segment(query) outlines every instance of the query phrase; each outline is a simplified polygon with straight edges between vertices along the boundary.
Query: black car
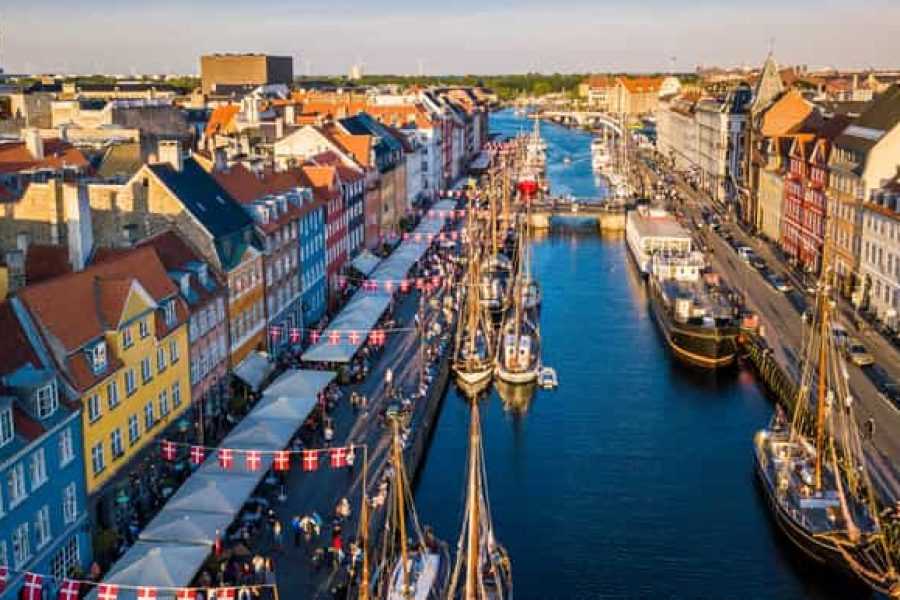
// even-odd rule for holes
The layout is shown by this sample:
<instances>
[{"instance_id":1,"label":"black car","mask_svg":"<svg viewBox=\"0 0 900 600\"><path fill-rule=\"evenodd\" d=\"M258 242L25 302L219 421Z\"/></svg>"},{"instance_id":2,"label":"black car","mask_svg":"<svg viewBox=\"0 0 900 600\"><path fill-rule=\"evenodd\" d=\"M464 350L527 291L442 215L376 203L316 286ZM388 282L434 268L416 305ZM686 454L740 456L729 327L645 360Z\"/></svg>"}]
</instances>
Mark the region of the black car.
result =
<instances>
[{"instance_id":1,"label":"black car","mask_svg":"<svg viewBox=\"0 0 900 600\"><path fill-rule=\"evenodd\" d=\"M879 383L879 395L885 400L891 403L896 408L900 409L900 383L890 381Z\"/></svg>"}]
</instances>

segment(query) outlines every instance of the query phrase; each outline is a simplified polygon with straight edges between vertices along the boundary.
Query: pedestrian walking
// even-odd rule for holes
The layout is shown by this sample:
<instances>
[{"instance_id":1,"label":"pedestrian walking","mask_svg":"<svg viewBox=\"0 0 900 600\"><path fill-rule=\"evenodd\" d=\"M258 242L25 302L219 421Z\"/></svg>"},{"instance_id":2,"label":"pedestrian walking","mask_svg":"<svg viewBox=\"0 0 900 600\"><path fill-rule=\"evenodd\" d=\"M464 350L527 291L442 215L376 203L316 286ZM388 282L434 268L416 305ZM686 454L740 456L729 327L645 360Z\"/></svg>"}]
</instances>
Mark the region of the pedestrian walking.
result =
<instances>
[{"instance_id":1,"label":"pedestrian walking","mask_svg":"<svg viewBox=\"0 0 900 600\"><path fill-rule=\"evenodd\" d=\"M283 527L281 521L276 517L272 525L273 544L275 552L280 552L282 548Z\"/></svg>"},{"instance_id":2,"label":"pedestrian walking","mask_svg":"<svg viewBox=\"0 0 900 600\"><path fill-rule=\"evenodd\" d=\"M295 515L291 521L291 526L293 531L294 539L294 547L300 547L301 537L303 532L302 525L302 521L300 515Z\"/></svg>"}]
</instances>

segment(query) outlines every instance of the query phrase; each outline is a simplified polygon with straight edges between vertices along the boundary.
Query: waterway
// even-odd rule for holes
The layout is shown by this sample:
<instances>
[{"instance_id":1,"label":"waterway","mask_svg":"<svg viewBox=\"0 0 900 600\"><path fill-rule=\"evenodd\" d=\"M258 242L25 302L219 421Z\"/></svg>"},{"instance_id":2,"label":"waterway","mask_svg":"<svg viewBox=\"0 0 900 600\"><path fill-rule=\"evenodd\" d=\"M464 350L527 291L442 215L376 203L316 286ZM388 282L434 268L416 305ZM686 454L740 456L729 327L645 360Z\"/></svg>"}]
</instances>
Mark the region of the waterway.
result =
<instances>
[{"instance_id":1,"label":"waterway","mask_svg":"<svg viewBox=\"0 0 900 600\"><path fill-rule=\"evenodd\" d=\"M620 237L606 237L584 230L560 229L534 242L534 269L544 288L542 320L544 362L557 369L561 385L557 391L538 391L526 405L505 404L495 389L482 403L482 419L492 514L498 539L507 546L512 558L516 600L570 598L628 598L853 599L867 597L861 590L812 567L779 536L753 478L751 435L768 421L772 407L751 372L740 369L718 374L699 373L674 362L648 313L644 291ZM420 518L455 546L460 527L469 409L462 396L449 390L416 491ZM553 191L588 198L604 194L591 173L588 134L545 123L541 131L549 146L549 175ZM531 124L504 111L491 117L492 132L515 133ZM564 155L573 161L563 166Z\"/></svg>"}]
</instances>

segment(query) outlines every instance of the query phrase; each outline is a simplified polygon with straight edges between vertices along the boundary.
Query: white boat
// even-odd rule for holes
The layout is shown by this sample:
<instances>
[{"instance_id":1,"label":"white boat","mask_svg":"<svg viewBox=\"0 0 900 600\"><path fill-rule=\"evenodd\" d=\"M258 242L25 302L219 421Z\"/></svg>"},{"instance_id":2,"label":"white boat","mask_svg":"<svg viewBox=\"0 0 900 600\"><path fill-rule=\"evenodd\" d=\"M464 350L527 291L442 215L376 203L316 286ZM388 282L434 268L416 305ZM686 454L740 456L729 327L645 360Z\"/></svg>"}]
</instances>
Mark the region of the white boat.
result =
<instances>
[{"instance_id":1,"label":"white boat","mask_svg":"<svg viewBox=\"0 0 900 600\"><path fill-rule=\"evenodd\" d=\"M592 156L592 168L597 171L604 170L609 167L612 161L612 156L606 143L602 138L598 137L593 139L591 146Z\"/></svg>"},{"instance_id":2,"label":"white boat","mask_svg":"<svg viewBox=\"0 0 900 600\"><path fill-rule=\"evenodd\" d=\"M634 210L628 212L626 216L626 241L630 252L642 276L646 277L650 274L652 258L657 253L684 255L690 254L692 250L692 238L688 232L671 214L664 210L653 208L643 205Z\"/></svg>"},{"instance_id":3,"label":"white boat","mask_svg":"<svg viewBox=\"0 0 900 600\"><path fill-rule=\"evenodd\" d=\"M544 389L556 389L558 386L558 378L555 369L548 367L543 367L540 372L538 380L538 384Z\"/></svg>"}]
</instances>

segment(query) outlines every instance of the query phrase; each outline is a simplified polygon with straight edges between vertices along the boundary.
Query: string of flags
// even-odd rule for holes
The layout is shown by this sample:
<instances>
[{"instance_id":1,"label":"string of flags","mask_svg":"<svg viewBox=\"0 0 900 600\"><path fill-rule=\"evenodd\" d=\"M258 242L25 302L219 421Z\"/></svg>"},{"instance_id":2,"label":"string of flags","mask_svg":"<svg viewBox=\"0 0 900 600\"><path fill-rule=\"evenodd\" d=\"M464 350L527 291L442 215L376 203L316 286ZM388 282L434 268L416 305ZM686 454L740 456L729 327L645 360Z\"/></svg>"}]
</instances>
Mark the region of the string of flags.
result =
<instances>
[{"instance_id":1,"label":"string of flags","mask_svg":"<svg viewBox=\"0 0 900 600\"><path fill-rule=\"evenodd\" d=\"M311 344L317 344L324 339L329 345L338 345L343 342L353 345L358 345L362 343L364 337L371 346L380 346L386 344L387 333L395 333L416 331L416 328L409 327L405 328L377 329L370 330L368 333L357 330L328 330L326 334L317 329L307 329L292 327L272 326L268 329L270 337L276 341L286 336L291 343L297 344L306 337Z\"/></svg>"},{"instance_id":2,"label":"string of flags","mask_svg":"<svg viewBox=\"0 0 900 600\"><path fill-rule=\"evenodd\" d=\"M237 600L241 598L249 598L250 589L273 588L275 584L255 584L251 586L237 586L212 588L202 587L182 587L146 586L100 583L88 580L69 578L59 579L52 575L36 573L29 571L14 571L5 566L0 566L0 594L5 591L13 574L19 573L24 575L24 581L20 594L21 600L43 600L45 588L58 581L59 586L55 600L79 600L82 588L95 587L97 600L117 600L121 590L137 590L137 600L157 600L159 592L175 592L175 600L197 600L198 592L204 592L207 600Z\"/></svg>"},{"instance_id":3,"label":"string of flags","mask_svg":"<svg viewBox=\"0 0 900 600\"><path fill-rule=\"evenodd\" d=\"M272 470L282 472L289 471L295 463L305 472L313 472L319 469L320 464L328 464L333 469L342 469L354 465L356 453L362 446L353 445L329 448L296 450L270 450L238 449L211 447L167 440L160 441L162 458L170 462L177 460L177 448L188 448L188 457L191 464L200 465L212 454L216 454L219 467L224 470L231 470L235 465L236 457L242 457L245 468L249 471L260 471L263 456L272 456Z\"/></svg>"},{"instance_id":4,"label":"string of flags","mask_svg":"<svg viewBox=\"0 0 900 600\"><path fill-rule=\"evenodd\" d=\"M346 276L338 276L336 279L337 284L340 289L344 289L350 281L355 281L360 283L360 288L364 291L373 293L382 290L389 293L396 291L403 293L407 293L413 288L420 291L427 291L439 287L443 281L443 277L439 275L396 280L382 280L353 278Z\"/></svg>"}]
</instances>

